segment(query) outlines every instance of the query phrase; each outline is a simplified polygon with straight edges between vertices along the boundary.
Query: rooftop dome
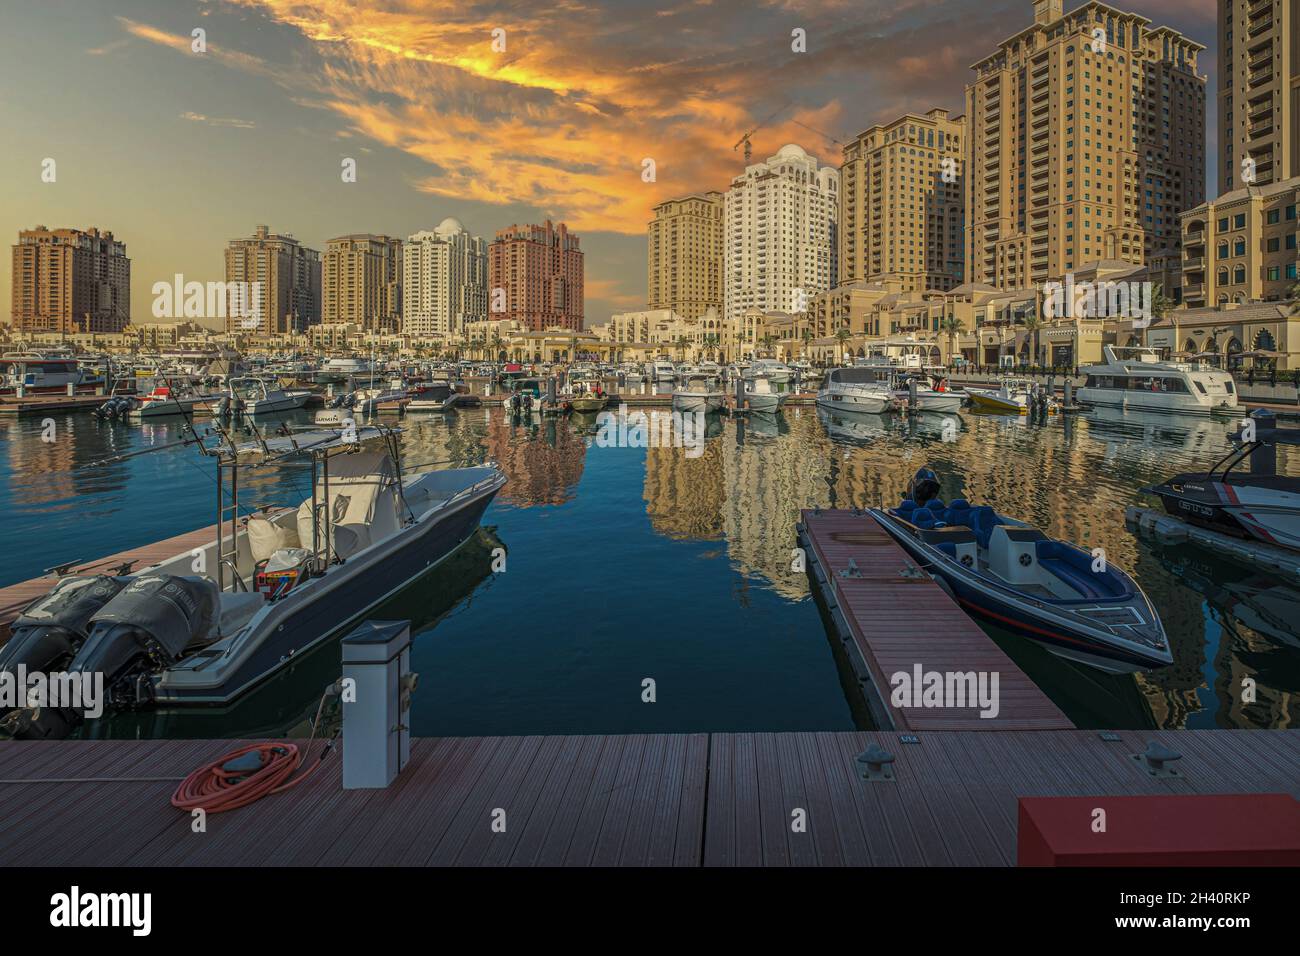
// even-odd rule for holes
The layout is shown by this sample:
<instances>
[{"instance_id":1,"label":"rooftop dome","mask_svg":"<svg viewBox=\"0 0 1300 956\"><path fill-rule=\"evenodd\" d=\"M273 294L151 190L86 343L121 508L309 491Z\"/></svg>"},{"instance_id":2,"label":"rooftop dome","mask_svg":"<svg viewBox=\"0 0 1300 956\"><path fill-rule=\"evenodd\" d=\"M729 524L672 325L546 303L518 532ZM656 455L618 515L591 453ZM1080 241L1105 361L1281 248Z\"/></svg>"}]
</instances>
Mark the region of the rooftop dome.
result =
<instances>
[{"instance_id":1,"label":"rooftop dome","mask_svg":"<svg viewBox=\"0 0 1300 956\"><path fill-rule=\"evenodd\" d=\"M777 153L775 158L782 159L794 159L807 158L808 156L805 150L796 144L791 143L783 146Z\"/></svg>"},{"instance_id":2,"label":"rooftop dome","mask_svg":"<svg viewBox=\"0 0 1300 956\"><path fill-rule=\"evenodd\" d=\"M456 217L446 217L438 226L435 231L440 234L463 232L465 231L463 224Z\"/></svg>"}]
</instances>

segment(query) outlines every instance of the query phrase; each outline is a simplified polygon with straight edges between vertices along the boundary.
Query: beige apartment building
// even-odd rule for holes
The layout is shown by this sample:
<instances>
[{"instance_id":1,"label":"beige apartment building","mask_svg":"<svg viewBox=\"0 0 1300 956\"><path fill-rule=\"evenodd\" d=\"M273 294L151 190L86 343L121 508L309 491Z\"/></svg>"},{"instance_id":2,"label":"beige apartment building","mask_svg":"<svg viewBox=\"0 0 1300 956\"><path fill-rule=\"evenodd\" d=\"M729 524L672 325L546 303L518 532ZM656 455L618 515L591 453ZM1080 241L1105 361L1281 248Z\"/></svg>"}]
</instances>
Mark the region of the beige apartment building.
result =
<instances>
[{"instance_id":1,"label":"beige apartment building","mask_svg":"<svg viewBox=\"0 0 1300 956\"><path fill-rule=\"evenodd\" d=\"M402 283L403 332L422 338L448 337L459 332L465 323L487 319L489 307L488 272L488 242L484 239L470 234L458 219L447 217L432 231L420 231L408 237L403 248Z\"/></svg>"},{"instance_id":2,"label":"beige apartment building","mask_svg":"<svg viewBox=\"0 0 1300 956\"><path fill-rule=\"evenodd\" d=\"M327 324L354 323L369 331L394 333L400 324L401 307L400 298L402 262L402 240L384 235L354 234L328 239L322 259L322 322Z\"/></svg>"},{"instance_id":3,"label":"beige apartment building","mask_svg":"<svg viewBox=\"0 0 1300 956\"><path fill-rule=\"evenodd\" d=\"M844 147L840 175L839 232L839 283L888 277L900 279L906 290L947 289L962 284L964 268L963 186L966 131L965 117L950 118L946 109L932 109L922 115L909 113L888 124L872 126Z\"/></svg>"},{"instance_id":4,"label":"beige apartment building","mask_svg":"<svg viewBox=\"0 0 1300 956\"><path fill-rule=\"evenodd\" d=\"M735 323L747 310L800 312L806 309L808 300L817 293L837 285L837 237L839 170L821 165L797 144L787 144L765 161L748 165L742 175L733 178L724 200L724 319Z\"/></svg>"},{"instance_id":5,"label":"beige apartment building","mask_svg":"<svg viewBox=\"0 0 1300 956\"><path fill-rule=\"evenodd\" d=\"M253 237L230 240L225 251L225 278L227 285L225 331L270 334L300 333L321 320L321 257L319 251L303 246L289 234L271 234L267 226L259 224ZM248 308L237 308L241 294L231 289L231 283L243 283L239 288L259 291Z\"/></svg>"},{"instance_id":6,"label":"beige apartment building","mask_svg":"<svg viewBox=\"0 0 1300 956\"><path fill-rule=\"evenodd\" d=\"M32 229L20 231L18 242L12 248L12 289L11 322L15 332L53 332L61 334L121 332L130 322L130 262L123 242L115 240L112 233L97 230L51 229L39 225Z\"/></svg>"},{"instance_id":7,"label":"beige apartment building","mask_svg":"<svg viewBox=\"0 0 1300 956\"><path fill-rule=\"evenodd\" d=\"M1264 185L1300 176L1300 4L1295 0L1218 0L1219 81L1218 86L1219 145L1219 179L1223 193L1245 185Z\"/></svg>"},{"instance_id":8,"label":"beige apartment building","mask_svg":"<svg viewBox=\"0 0 1300 956\"><path fill-rule=\"evenodd\" d=\"M1182 215L1183 243L1182 301L1191 308L1255 301L1273 301L1289 298L1289 291L1296 283L1300 253L1297 249L1297 206L1300 202L1300 176L1268 185L1239 187Z\"/></svg>"},{"instance_id":9,"label":"beige apartment building","mask_svg":"<svg viewBox=\"0 0 1300 956\"><path fill-rule=\"evenodd\" d=\"M1084 262L1104 259L1143 264L1147 257L1181 242L1179 214L1205 201L1205 78L1196 72L1201 45L1166 27L1151 28L1148 18L1093 1L1063 15L1061 0L1034 0L1034 22L972 66L977 78L966 89L970 145L966 180L967 280L1003 288L1023 288L1071 271Z\"/></svg>"},{"instance_id":10,"label":"beige apartment building","mask_svg":"<svg viewBox=\"0 0 1300 956\"><path fill-rule=\"evenodd\" d=\"M711 191L663 201L654 207L654 217L648 225L647 307L651 310L670 309L689 319L701 318L710 307L721 312L723 304L723 194Z\"/></svg>"}]
</instances>

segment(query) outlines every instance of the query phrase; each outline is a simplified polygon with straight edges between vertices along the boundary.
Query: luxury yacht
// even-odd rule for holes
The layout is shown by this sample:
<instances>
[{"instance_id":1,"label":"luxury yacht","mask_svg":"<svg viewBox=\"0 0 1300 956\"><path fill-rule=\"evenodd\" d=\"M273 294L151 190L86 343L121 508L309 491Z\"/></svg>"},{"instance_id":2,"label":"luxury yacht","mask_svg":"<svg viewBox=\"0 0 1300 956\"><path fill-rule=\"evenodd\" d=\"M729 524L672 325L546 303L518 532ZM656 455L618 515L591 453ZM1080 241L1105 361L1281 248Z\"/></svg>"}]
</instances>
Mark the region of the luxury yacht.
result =
<instances>
[{"instance_id":1,"label":"luxury yacht","mask_svg":"<svg viewBox=\"0 0 1300 956\"><path fill-rule=\"evenodd\" d=\"M818 393L816 401L818 405L833 409L846 409L854 411L879 413L895 406L896 400L888 388L877 381L874 371L859 367L834 368L828 373L824 386Z\"/></svg>"},{"instance_id":2,"label":"luxury yacht","mask_svg":"<svg viewBox=\"0 0 1300 956\"><path fill-rule=\"evenodd\" d=\"M1086 383L1079 391L1079 399L1087 404L1175 412L1205 413L1236 410L1239 404L1232 377L1228 372L1208 367L1162 361L1154 348L1104 346L1104 363L1085 367L1081 371L1088 376Z\"/></svg>"}]
</instances>

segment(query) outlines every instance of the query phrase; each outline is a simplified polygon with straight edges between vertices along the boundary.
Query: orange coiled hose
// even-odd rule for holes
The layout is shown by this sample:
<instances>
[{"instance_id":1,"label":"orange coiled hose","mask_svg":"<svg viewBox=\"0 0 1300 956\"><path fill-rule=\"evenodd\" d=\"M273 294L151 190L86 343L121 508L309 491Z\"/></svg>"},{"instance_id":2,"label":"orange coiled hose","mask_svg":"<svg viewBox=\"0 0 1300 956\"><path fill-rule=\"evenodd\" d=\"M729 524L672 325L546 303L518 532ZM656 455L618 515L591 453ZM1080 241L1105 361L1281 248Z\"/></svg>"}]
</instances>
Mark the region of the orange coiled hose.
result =
<instances>
[{"instance_id":1,"label":"orange coiled hose","mask_svg":"<svg viewBox=\"0 0 1300 956\"><path fill-rule=\"evenodd\" d=\"M245 806L267 795L284 791L305 780L321 761L317 761L307 772L294 779L289 779L300 766L305 756L294 743L256 743L226 754L196 769L182 781L171 798L172 805L183 810L203 809L207 813L225 812ZM223 770L223 764L256 751L261 757L261 767L253 772Z\"/></svg>"}]
</instances>

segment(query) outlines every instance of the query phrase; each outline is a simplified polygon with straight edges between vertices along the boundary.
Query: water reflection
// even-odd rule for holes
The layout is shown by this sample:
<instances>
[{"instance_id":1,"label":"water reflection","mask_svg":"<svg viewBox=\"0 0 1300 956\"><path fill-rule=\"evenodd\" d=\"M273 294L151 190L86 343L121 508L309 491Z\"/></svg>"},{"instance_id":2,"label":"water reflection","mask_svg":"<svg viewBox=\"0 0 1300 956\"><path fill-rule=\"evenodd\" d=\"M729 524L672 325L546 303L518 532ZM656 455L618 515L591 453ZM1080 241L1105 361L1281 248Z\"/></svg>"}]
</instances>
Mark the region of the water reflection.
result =
<instances>
[{"instance_id":1,"label":"water reflection","mask_svg":"<svg viewBox=\"0 0 1300 956\"><path fill-rule=\"evenodd\" d=\"M986 503L1086 548L1104 547L1109 559L1130 572L1159 608L1174 649L1176 664L1150 676L1106 678L1060 660L1013 636L989 632L1077 723L1087 726L1293 726L1300 683L1300 596L1296 585L1232 565L1194 547L1163 549L1135 537L1124 526L1124 507L1142 501L1138 489L1176 472L1202 469L1227 451L1231 421L1105 411L1034 424L1021 417L978 415L878 416L789 405L776 415L708 416L703 447L604 448L596 415L519 418L488 408L404 420L401 441L405 468L414 471L496 460L509 478L494 508L511 517L521 559L542 561L535 586L526 575L466 612L475 627L509 628L515 618L548 629L597 612L625 641L640 635L647 612L625 597L615 600L603 591L616 578L618 595L649 591L684 571L681 546L695 543L701 562L720 561L728 572L683 579L684 594L649 604L658 613L681 615L687 607L718 616L715 630L735 627L726 618L753 608L791 607L790 622L821 637L805 575L790 570L795 526L801 508L870 506L897 501L916 467L928 463L944 480L943 495ZM179 422L136 426L102 423L85 414L57 417L59 441L42 443L39 420L0 420L4 449L0 501L8 520L0 534L0 583L22 580L59 561L99 556L210 523L214 504L211 466L191 449L170 450L97 467L89 465L115 455L177 440ZM245 505L297 504L310 494L304 467L279 464L247 472L240 494ZM316 699L323 670L251 707L255 725L236 733L289 725ZM733 639L763 642L772 623L757 619ZM1297 449L1278 448L1279 472L1300 474ZM594 711L563 726L609 731ZM684 662L727 646L720 637L714 647L680 647ZM446 720L435 727L469 733L475 727ZM1243 701L1243 681L1254 682L1255 703ZM718 713L735 712L735 700L719 699ZM764 729L788 728L794 718L783 716ZM468 647L460 667L477 666ZM537 730L524 720L509 733Z\"/></svg>"}]
</instances>

